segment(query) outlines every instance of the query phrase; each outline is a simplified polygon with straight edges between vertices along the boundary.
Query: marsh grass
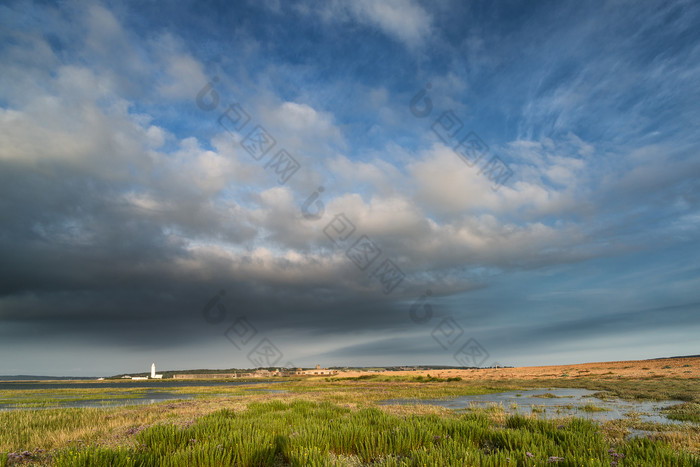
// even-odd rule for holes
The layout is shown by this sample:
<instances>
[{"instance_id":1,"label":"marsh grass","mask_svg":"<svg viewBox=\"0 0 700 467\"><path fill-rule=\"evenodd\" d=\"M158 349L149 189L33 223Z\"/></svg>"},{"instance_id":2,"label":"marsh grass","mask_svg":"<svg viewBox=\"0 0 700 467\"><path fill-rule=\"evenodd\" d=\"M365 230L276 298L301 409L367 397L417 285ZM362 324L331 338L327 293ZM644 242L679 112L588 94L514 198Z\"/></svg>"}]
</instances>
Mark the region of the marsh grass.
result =
<instances>
[{"instance_id":1,"label":"marsh grass","mask_svg":"<svg viewBox=\"0 0 700 467\"><path fill-rule=\"evenodd\" d=\"M502 424L493 423L485 413L474 412L451 415L392 415L374 407L353 410L330 403L317 403L299 400L288 403L277 401L250 404L245 411L220 410L199 418L191 425L159 424L133 435L133 447L71 447L55 452L54 466L112 465L117 466L183 466L187 465L210 466L236 465L241 466L263 466L267 465L316 466L345 465L350 461L359 465L407 466L430 465L526 465L546 463L550 456L565 458L559 465L608 466L610 447L625 455L625 462L629 464L695 466L698 460L688 453L676 452L663 440L637 439L611 446L595 423L576 418L560 423L516 415L506 417Z\"/></svg>"},{"instance_id":2,"label":"marsh grass","mask_svg":"<svg viewBox=\"0 0 700 467\"><path fill-rule=\"evenodd\" d=\"M685 403L677 404L666 408L662 411L666 414L667 418L680 421L689 421L695 423L700 423L700 403L692 402L687 402Z\"/></svg>"},{"instance_id":3,"label":"marsh grass","mask_svg":"<svg viewBox=\"0 0 700 467\"><path fill-rule=\"evenodd\" d=\"M578 410L585 412L591 413L598 412L609 411L609 409L598 406L594 405L596 404L587 403L577 408L579 409Z\"/></svg>"},{"instance_id":4,"label":"marsh grass","mask_svg":"<svg viewBox=\"0 0 700 467\"><path fill-rule=\"evenodd\" d=\"M613 396L627 400L678 400L686 402L700 402L700 381L696 378L680 378L664 377L663 379L649 378L634 378L596 379L582 378L553 380L549 379L537 379L525 380L511 379L504 383L496 381L481 380L480 383L494 387L500 383L509 388L547 387L568 388L579 388L592 390L601 392L596 397L601 396L606 397Z\"/></svg>"},{"instance_id":5,"label":"marsh grass","mask_svg":"<svg viewBox=\"0 0 700 467\"><path fill-rule=\"evenodd\" d=\"M87 443L101 441L116 429L134 424L147 424L152 423L160 417L149 411L130 411L107 409L82 408L76 409L19 410L0 412L0 424L3 428L0 432L0 451L5 452L29 450L39 447L46 449L51 449L64 446L74 441L80 440Z\"/></svg>"},{"instance_id":6,"label":"marsh grass","mask_svg":"<svg viewBox=\"0 0 700 467\"><path fill-rule=\"evenodd\" d=\"M667 414L697 423L698 409L697 381L667 379L666 384L658 380L508 380L419 381L403 378L388 378L383 382L374 377L362 379L303 379L251 386L166 388L169 393L200 394L202 398L140 406L104 408L24 410L0 412L0 453L42 448L51 451L53 465L144 465L345 465L547 465L548 455L566 458L556 465L611 465L606 451L614 446L631 465L700 465L700 427L696 425L676 426L645 424L634 418L601 425L578 418L565 417L557 420L538 420L533 416L508 415L499 404L459 411L428 405L378 407L377 402L388 399L438 399L542 387L580 387L628 399L676 399L691 402L669 407ZM93 397L102 390L77 390L60 393L61 398ZM624 439L630 429L651 430L652 439ZM133 390L114 392L126 396L139 394ZM0 454L0 467L7 463L7 455ZM284 393L263 392L283 389ZM26 397L40 398L37 392ZM534 460L524 453L533 452Z\"/></svg>"},{"instance_id":7,"label":"marsh grass","mask_svg":"<svg viewBox=\"0 0 700 467\"><path fill-rule=\"evenodd\" d=\"M38 390L34 389L18 391L14 390L0 390L0 405L11 408L36 408L59 407L67 403L77 403L91 401L102 401L106 403L117 403L142 398L150 394L156 393L171 392L166 389L122 388L99 389L95 388L57 388L48 390L44 389Z\"/></svg>"},{"instance_id":8,"label":"marsh grass","mask_svg":"<svg viewBox=\"0 0 700 467\"><path fill-rule=\"evenodd\" d=\"M541 387L568 388L578 388L599 391L594 396L600 398L615 397L627 400L675 400L700 403L700 381L696 378L675 378L671 377L655 378L601 378L595 379L587 377L552 380L552 379L465 380L454 382L418 382L415 377L401 376L396 377L373 375L365 375L368 377L342 378L328 378L329 387L341 388L350 392L352 388L363 388L382 387L389 388L392 392L396 390L402 391L406 397L415 397L408 394L415 392L426 394L425 398L434 398L427 394L431 392L437 396L454 397L461 395L487 394L493 392L524 390ZM311 382L301 380L290 385L290 391L316 390Z\"/></svg>"}]
</instances>

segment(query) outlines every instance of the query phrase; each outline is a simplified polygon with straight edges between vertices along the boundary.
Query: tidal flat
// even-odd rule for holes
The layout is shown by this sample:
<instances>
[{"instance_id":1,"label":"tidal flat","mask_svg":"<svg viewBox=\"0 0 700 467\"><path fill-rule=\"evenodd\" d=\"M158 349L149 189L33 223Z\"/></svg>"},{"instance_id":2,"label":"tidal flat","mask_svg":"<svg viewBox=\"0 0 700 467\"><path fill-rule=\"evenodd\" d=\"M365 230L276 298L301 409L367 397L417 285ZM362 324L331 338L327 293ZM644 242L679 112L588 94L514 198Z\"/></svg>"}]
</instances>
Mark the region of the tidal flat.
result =
<instances>
[{"instance_id":1,"label":"tidal flat","mask_svg":"<svg viewBox=\"0 0 700 467\"><path fill-rule=\"evenodd\" d=\"M618 378L604 377L580 379L447 379L373 374L356 377L281 379L244 384L196 382L180 387L161 387L176 399L142 405L129 403L153 387L126 386L122 387L63 387L54 392L44 387L13 394L11 389L0 390L0 399L7 402L24 397L27 407L0 412L0 465L71 466L107 465L118 466L229 466L307 466L519 465L608 466L613 465L700 466L700 395L698 378ZM449 401L492 398L504 393L525 395L536 389L546 403L567 405L566 388L586 389L586 409L577 414L518 409L532 403L473 404L462 407L448 407ZM654 423L634 412L603 420L590 419L585 412L594 413L611 401L635 401L659 403ZM58 399L114 399L110 406L73 408L31 407L31 403L40 403L42 397L54 404ZM390 400L411 400L403 404L386 404Z\"/></svg>"}]
</instances>

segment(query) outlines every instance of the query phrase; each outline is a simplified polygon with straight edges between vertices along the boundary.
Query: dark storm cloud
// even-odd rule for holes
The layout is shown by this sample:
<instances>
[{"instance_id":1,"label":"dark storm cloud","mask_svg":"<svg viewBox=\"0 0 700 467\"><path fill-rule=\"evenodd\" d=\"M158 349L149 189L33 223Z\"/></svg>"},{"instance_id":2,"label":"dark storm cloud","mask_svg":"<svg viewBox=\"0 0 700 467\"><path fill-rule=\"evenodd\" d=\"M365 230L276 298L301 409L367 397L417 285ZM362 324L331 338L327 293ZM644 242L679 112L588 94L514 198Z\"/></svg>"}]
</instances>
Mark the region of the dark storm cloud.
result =
<instances>
[{"instance_id":1,"label":"dark storm cloud","mask_svg":"<svg viewBox=\"0 0 700 467\"><path fill-rule=\"evenodd\" d=\"M226 367L235 358L223 333L241 316L285 350L286 356L311 363L317 356L359 364L365 359L450 364L455 349L443 349L430 335L441 320L450 317L501 361L512 355L544 355L549 345L611 339L619 332L642 337L663 329L658 341L671 347L675 334L698 328L697 268L680 268L679 263L698 259L682 250L697 238L699 196L696 119L700 48L693 28L700 11L688 4L640 8L628 25L625 8L613 3L602 9L567 4L513 16L494 5L488 27L470 28L480 21L469 8L447 2L437 7L407 0L403 6L378 9L370 2L335 1L319 9L303 1L282 5L244 4L213 15L210 7L184 3L164 13L151 5L11 2L1 7L0 61L0 312L3 353L17 345L17 364L42 368L47 354L99 356L164 352L174 366L206 361L217 346L215 364ZM435 118L451 108L515 171L508 183L495 191L488 177L465 162L433 132ZM255 125L262 125L278 143L268 156L283 148L300 161L300 171L282 184L262 156L259 160L238 144ZM527 303L530 286L543 296L568 281L585 296L587 280L617 283L600 293L601 299L579 302L576 294ZM362 270L345 254L362 235L382 250L377 262ZM406 275L397 288L384 294L375 267L389 259ZM225 131L217 119L236 101L251 119L241 132ZM341 212L356 228L346 243L335 245L323 231ZM409 101L429 81L433 116L422 120L409 111ZM429 288L433 318L420 326L411 320L407 309ZM210 324L201 313L205 304L223 289L224 320ZM217 109L198 107L195 97L208 82L215 88ZM300 207L315 192L322 209L318 218L305 217ZM662 258L648 258L661 244L677 252ZM582 314L579 306L596 307L609 298L610 309ZM601 257L612 261L598 270L589 266ZM638 306L635 293L649 299L649 307ZM635 254L632 266L615 258ZM655 286L662 279L670 293Z\"/></svg>"}]
</instances>

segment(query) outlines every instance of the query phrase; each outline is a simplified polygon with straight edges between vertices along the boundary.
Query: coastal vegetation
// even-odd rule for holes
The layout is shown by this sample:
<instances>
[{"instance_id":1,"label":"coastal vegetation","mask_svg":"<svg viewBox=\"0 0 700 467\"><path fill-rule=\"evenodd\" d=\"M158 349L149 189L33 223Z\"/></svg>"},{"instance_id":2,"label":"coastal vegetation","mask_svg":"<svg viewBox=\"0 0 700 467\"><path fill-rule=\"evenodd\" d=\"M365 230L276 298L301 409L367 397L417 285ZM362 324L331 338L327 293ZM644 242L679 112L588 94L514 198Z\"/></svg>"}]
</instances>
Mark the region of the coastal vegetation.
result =
<instances>
[{"instance_id":1,"label":"coastal vegetation","mask_svg":"<svg viewBox=\"0 0 700 467\"><path fill-rule=\"evenodd\" d=\"M429 377L303 378L245 386L195 386L169 387L162 389L184 398L147 405L128 405L100 408L43 408L65 399L76 401L111 397L126 404L130 398L143 395L143 388L32 390L13 395L11 390L0 392L3 403L23 403L28 409L0 411L0 466L16 464L66 466L110 465L116 466L189 465L211 466L314 465L564 465L609 466L624 460L622 464L700 466L700 396L696 379L612 379L542 380L535 379L491 380L463 380ZM548 389L574 387L598 391L583 411L599 411L596 399L619 398L630 400L676 400L663 411L667 418L684 422L676 425L644 422L634 415L601 423L564 415L545 421L536 410L527 416L497 405L452 410L419 401L536 388ZM407 399L416 403L397 405L385 404L386 400Z\"/></svg>"}]
</instances>

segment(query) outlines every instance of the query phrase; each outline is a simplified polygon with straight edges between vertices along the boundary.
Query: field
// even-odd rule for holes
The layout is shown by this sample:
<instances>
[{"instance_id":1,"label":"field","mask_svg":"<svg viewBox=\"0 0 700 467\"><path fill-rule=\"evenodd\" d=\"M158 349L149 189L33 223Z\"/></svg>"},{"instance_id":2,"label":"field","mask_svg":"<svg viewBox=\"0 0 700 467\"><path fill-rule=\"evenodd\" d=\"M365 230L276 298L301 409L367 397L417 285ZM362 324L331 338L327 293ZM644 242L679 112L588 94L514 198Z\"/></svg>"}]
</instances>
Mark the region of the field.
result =
<instances>
[{"instance_id":1,"label":"field","mask_svg":"<svg viewBox=\"0 0 700 467\"><path fill-rule=\"evenodd\" d=\"M149 405L102 408L40 409L32 408L0 412L0 465L113 466L193 465L202 466L236 465L245 466L365 465L390 466L454 465L667 466L700 466L700 358L692 358L531 368L402 372L352 372L333 377L299 378L279 383L232 387L224 392L220 387L168 388L168 392L198 393L195 399L171 401ZM680 401L668 404L665 415L684 424L648 423L633 414L600 423L577 417L542 419L533 406L533 415L518 414L500 404L456 410L425 404L382 405L388 399L441 399L530 388L582 388L598 391L585 410L600 411L599 402L606 399ZM61 396L77 400L100 393L101 389L66 390ZM43 395L27 393L28 406L38 403ZM118 398L128 399L132 389L118 390Z\"/></svg>"}]
</instances>

